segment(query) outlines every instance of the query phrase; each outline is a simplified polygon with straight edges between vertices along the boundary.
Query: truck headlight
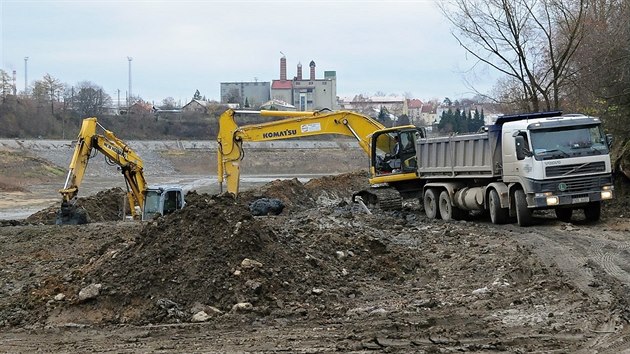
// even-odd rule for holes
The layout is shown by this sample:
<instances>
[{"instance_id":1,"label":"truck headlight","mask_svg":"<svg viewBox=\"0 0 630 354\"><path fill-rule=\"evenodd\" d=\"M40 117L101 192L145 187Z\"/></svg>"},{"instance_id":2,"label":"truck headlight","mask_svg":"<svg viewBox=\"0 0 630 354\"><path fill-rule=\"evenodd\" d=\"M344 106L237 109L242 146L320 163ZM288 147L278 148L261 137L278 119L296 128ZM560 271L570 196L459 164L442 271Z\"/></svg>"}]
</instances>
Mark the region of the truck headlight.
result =
<instances>
[{"instance_id":1,"label":"truck headlight","mask_svg":"<svg viewBox=\"0 0 630 354\"><path fill-rule=\"evenodd\" d=\"M554 205L558 205L559 203L559 198L556 196L548 196L546 199L546 201L547 205L551 206Z\"/></svg>"},{"instance_id":2,"label":"truck headlight","mask_svg":"<svg viewBox=\"0 0 630 354\"><path fill-rule=\"evenodd\" d=\"M601 191L601 199L604 200L608 199L612 199L613 195L611 190L605 190Z\"/></svg>"}]
</instances>

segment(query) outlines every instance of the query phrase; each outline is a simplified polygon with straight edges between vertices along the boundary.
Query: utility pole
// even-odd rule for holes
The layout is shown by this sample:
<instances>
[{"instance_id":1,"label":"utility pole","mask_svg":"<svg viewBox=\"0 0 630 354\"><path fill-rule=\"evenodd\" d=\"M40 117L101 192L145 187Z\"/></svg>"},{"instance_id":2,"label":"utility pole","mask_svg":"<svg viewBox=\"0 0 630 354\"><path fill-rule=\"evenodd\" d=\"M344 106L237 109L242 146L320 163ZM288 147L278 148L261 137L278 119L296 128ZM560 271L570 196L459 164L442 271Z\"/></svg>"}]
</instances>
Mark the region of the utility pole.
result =
<instances>
[{"instance_id":1,"label":"utility pole","mask_svg":"<svg viewBox=\"0 0 630 354\"><path fill-rule=\"evenodd\" d=\"M28 87L27 70L27 63L29 58L27 55L25 58L24 56L25 70L25 84L24 91L25 95L28 95Z\"/></svg>"}]
</instances>

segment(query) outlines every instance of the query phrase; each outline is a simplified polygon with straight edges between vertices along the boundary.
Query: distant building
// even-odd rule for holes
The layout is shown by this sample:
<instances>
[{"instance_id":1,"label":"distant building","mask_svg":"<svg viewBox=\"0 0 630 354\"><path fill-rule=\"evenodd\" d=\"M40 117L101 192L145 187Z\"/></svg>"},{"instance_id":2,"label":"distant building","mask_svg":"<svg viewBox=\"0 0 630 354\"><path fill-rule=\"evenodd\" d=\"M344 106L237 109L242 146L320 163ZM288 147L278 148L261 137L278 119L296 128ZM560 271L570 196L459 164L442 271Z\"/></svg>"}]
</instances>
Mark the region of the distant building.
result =
<instances>
[{"instance_id":1,"label":"distant building","mask_svg":"<svg viewBox=\"0 0 630 354\"><path fill-rule=\"evenodd\" d=\"M261 110L268 110L289 111L296 111L296 107L286 102L276 99L272 99L262 104L260 107Z\"/></svg>"},{"instance_id":2,"label":"distant building","mask_svg":"<svg viewBox=\"0 0 630 354\"><path fill-rule=\"evenodd\" d=\"M316 64L312 60L309 65L310 71L309 77L305 79L302 74L302 65L298 62L297 69L297 75L292 79L287 79L286 63L286 59L283 55L280 60L280 79L272 81L271 90L271 98L286 102L296 107L297 111L311 111L326 108L334 110L340 108L337 101L336 84L336 71L324 71L324 78L316 79Z\"/></svg>"},{"instance_id":3,"label":"distant building","mask_svg":"<svg viewBox=\"0 0 630 354\"><path fill-rule=\"evenodd\" d=\"M182 107L182 111L184 112L191 113L206 113L210 102L206 101L193 99L188 103Z\"/></svg>"},{"instance_id":4,"label":"distant building","mask_svg":"<svg viewBox=\"0 0 630 354\"><path fill-rule=\"evenodd\" d=\"M346 109L356 111L373 116L372 112L374 112L378 115L382 108L384 108L391 114L395 116L399 116L403 114L408 114L408 107L406 98L397 96L377 96L365 97L361 95L357 95L349 101L344 102L343 109Z\"/></svg>"},{"instance_id":5,"label":"distant building","mask_svg":"<svg viewBox=\"0 0 630 354\"><path fill-rule=\"evenodd\" d=\"M154 107L151 103L140 101L133 103L129 108L128 113L133 114L143 114L156 112Z\"/></svg>"},{"instance_id":6,"label":"distant building","mask_svg":"<svg viewBox=\"0 0 630 354\"><path fill-rule=\"evenodd\" d=\"M435 107L432 105L423 105L421 108L421 116L420 121L422 122L421 125L431 125L437 122L438 118L437 112Z\"/></svg>"},{"instance_id":7,"label":"distant building","mask_svg":"<svg viewBox=\"0 0 630 354\"><path fill-rule=\"evenodd\" d=\"M261 104L270 100L270 82L255 82L224 82L220 84L221 96L221 103L227 104L228 103L238 103L240 107L259 107Z\"/></svg>"},{"instance_id":8,"label":"distant building","mask_svg":"<svg viewBox=\"0 0 630 354\"><path fill-rule=\"evenodd\" d=\"M422 114L421 116L423 104L419 99L407 99L407 113L406 113L409 118L411 124L423 125L422 118Z\"/></svg>"}]
</instances>

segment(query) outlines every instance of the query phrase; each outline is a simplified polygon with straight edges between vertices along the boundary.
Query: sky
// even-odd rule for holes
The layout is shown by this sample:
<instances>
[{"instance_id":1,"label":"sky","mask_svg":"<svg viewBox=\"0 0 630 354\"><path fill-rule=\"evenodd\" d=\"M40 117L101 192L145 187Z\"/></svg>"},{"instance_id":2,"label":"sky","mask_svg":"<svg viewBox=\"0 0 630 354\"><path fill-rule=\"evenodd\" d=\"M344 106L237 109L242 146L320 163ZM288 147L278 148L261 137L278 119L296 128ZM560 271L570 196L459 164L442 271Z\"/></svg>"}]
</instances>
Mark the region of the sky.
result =
<instances>
[{"instance_id":1,"label":"sky","mask_svg":"<svg viewBox=\"0 0 630 354\"><path fill-rule=\"evenodd\" d=\"M208 99L220 100L220 82L269 82L279 78L280 57L286 56L288 78L295 76L298 63L302 63L304 75L308 75L310 60L316 62L316 78L323 78L324 71L336 71L338 97L352 97L359 94L371 96L378 92L399 96L406 95L423 100L448 98L452 100L475 95L470 85L482 92L489 92L494 82L486 71L473 70L477 61L467 54L452 35L450 26L437 7L436 0L284 0L268 1L182 0L110 0L0 0L0 68L11 74L16 70L18 91L24 90L25 70L29 84L48 74L72 86L86 80L101 86L115 101L119 94L123 101L129 88L129 64L131 68L132 95L157 104L168 96L186 104L197 90Z\"/></svg>"}]
</instances>

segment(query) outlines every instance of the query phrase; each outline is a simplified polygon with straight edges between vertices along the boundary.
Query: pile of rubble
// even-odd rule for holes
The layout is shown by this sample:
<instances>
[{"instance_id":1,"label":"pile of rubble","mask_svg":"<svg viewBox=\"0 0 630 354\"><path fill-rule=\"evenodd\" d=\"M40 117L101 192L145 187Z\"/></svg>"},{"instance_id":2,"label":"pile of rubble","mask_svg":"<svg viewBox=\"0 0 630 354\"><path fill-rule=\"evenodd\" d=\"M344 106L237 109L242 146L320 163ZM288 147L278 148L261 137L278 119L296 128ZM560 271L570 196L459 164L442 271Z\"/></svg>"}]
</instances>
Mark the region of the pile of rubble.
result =
<instances>
[{"instance_id":1,"label":"pile of rubble","mask_svg":"<svg viewBox=\"0 0 630 354\"><path fill-rule=\"evenodd\" d=\"M118 187L103 191L91 196L78 198L76 205L77 207L85 210L89 222L120 221L124 220L123 216L129 213L129 209L127 195L122 189ZM49 225L55 224L60 205L44 209L29 216L26 220L29 223L39 223Z\"/></svg>"}]
</instances>

